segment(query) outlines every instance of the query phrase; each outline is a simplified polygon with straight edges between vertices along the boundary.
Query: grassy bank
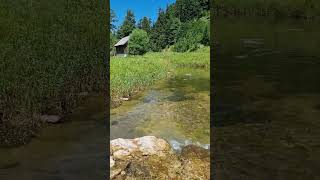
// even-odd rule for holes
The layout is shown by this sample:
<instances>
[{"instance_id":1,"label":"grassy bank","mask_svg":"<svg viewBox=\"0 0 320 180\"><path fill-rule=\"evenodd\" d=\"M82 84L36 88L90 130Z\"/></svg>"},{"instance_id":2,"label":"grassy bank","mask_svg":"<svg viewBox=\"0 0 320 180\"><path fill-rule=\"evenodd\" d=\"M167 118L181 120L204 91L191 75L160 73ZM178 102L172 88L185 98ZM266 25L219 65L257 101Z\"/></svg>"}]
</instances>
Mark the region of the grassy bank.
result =
<instances>
[{"instance_id":1,"label":"grassy bank","mask_svg":"<svg viewBox=\"0 0 320 180\"><path fill-rule=\"evenodd\" d=\"M202 68L209 69L210 67L210 48L208 47L203 47L205 48L198 49L198 50L194 52L178 53L172 52L167 54L167 56L170 60L171 64L175 66L176 67L185 67Z\"/></svg>"},{"instance_id":2,"label":"grassy bank","mask_svg":"<svg viewBox=\"0 0 320 180\"><path fill-rule=\"evenodd\" d=\"M266 0L262 1L256 0L247 0L239 2L238 0L231 0L227 1L223 0L215 0L212 7L215 15L230 16L263 16L286 17L298 18L311 19L319 19L320 15L320 5L319 1L311 0L281 0L283 1L275 0Z\"/></svg>"},{"instance_id":3,"label":"grassy bank","mask_svg":"<svg viewBox=\"0 0 320 180\"><path fill-rule=\"evenodd\" d=\"M23 138L32 136L41 123L37 117L42 114L50 114L61 115L70 111L76 106L81 98L81 93L86 92L101 91L104 89L106 68L105 61L107 55L106 44L106 37L108 34L107 20L105 13L105 4L92 0L80 3L74 0L64 1L60 0L53 2L41 1L35 0L30 3L21 0L13 1L5 0L1 2L0 11L0 89L0 146L8 146L26 143L28 138Z\"/></svg>"},{"instance_id":4,"label":"grassy bank","mask_svg":"<svg viewBox=\"0 0 320 180\"><path fill-rule=\"evenodd\" d=\"M151 85L160 79L165 78L169 71L174 73L175 68L182 67L207 68L207 70L210 66L210 51L209 47L205 47L193 52L180 53L172 52L165 52L155 53L157 52L148 53L142 56L130 56L126 58L118 57L112 57L110 64L110 74L111 78L110 82L111 90L111 104L113 107L119 105L122 97L129 97L138 92Z\"/></svg>"}]
</instances>

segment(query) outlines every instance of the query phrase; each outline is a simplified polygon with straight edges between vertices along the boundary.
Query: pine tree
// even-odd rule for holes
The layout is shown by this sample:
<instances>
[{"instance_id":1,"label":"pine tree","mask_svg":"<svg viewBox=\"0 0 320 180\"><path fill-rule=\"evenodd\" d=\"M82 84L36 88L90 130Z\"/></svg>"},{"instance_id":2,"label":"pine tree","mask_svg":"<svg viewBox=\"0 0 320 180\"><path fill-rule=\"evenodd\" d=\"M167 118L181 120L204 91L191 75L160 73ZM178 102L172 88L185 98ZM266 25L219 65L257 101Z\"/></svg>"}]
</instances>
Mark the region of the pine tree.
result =
<instances>
[{"instance_id":1,"label":"pine tree","mask_svg":"<svg viewBox=\"0 0 320 180\"><path fill-rule=\"evenodd\" d=\"M161 9L159 9L158 19L157 19L156 23L155 23L151 33L151 49L154 51L159 51L164 48L165 48L167 44L166 37L166 29L165 29L167 24L166 23L167 21L165 12Z\"/></svg>"},{"instance_id":2,"label":"pine tree","mask_svg":"<svg viewBox=\"0 0 320 180\"><path fill-rule=\"evenodd\" d=\"M170 4L172 5L167 6L166 13L166 23L165 30L166 40L167 46L173 45L176 41L177 37L181 24L180 20L175 16L175 8L174 4Z\"/></svg>"},{"instance_id":3,"label":"pine tree","mask_svg":"<svg viewBox=\"0 0 320 180\"><path fill-rule=\"evenodd\" d=\"M124 21L119 30L117 33L117 37L120 39L131 34L131 33L135 28L136 20L135 22L135 17L133 11L129 10L128 10Z\"/></svg>"},{"instance_id":4,"label":"pine tree","mask_svg":"<svg viewBox=\"0 0 320 180\"><path fill-rule=\"evenodd\" d=\"M110 29L111 31L115 31L116 29L116 25L113 23L117 22L116 15L115 13L111 8L110 13Z\"/></svg>"},{"instance_id":5,"label":"pine tree","mask_svg":"<svg viewBox=\"0 0 320 180\"><path fill-rule=\"evenodd\" d=\"M197 0L177 0L175 5L175 9L176 15L180 20L182 22L186 22L195 19L195 18L199 18L202 13L203 9L201 6L201 2ZM204 0L200 0L204 2L206 1Z\"/></svg>"},{"instance_id":6,"label":"pine tree","mask_svg":"<svg viewBox=\"0 0 320 180\"><path fill-rule=\"evenodd\" d=\"M147 32L149 35L151 31L151 19L147 17L143 17L139 22L138 24L138 28L143 30Z\"/></svg>"}]
</instances>

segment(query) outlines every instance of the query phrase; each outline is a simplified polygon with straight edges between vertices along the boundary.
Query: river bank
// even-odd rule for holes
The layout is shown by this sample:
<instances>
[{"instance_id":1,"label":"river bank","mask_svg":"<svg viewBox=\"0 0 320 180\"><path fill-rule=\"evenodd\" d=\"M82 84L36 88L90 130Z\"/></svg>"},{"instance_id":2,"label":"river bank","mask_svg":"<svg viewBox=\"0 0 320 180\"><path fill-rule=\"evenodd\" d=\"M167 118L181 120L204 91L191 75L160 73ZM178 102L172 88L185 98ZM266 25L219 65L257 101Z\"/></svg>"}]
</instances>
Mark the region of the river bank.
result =
<instances>
[{"instance_id":1,"label":"river bank","mask_svg":"<svg viewBox=\"0 0 320 180\"><path fill-rule=\"evenodd\" d=\"M123 101L121 106L111 109L111 115L110 124L111 128L110 136L111 140L118 138L133 138L150 135L165 139L172 147L175 151L179 152L185 146L192 144L210 149L210 70L209 72L210 57L209 48L204 48L195 52L185 53L172 53L168 52L158 55L167 58L162 60L168 62L168 68L170 70L165 77L154 82L144 89L144 91L140 91L136 96L131 97L129 101ZM124 58L118 60L124 63L131 63Z\"/></svg>"},{"instance_id":2,"label":"river bank","mask_svg":"<svg viewBox=\"0 0 320 180\"><path fill-rule=\"evenodd\" d=\"M116 68L125 67L126 74L112 74L111 78L117 76L123 83L119 87L128 87L127 92L132 90L136 87L142 86L143 89L127 99L122 101L121 105L111 109L110 130L110 154L110 179L183 179L187 178L196 179L210 179L210 73L209 69L210 65L210 55L209 48L206 47L195 52L183 53L178 53L168 52L147 54L143 56L127 58L112 59L120 64L125 64L125 66L119 66ZM161 76L152 76L153 70L142 68L146 66L138 63L145 63L149 65L149 60L153 66L161 64L166 64L160 68ZM142 84L139 79L147 80ZM110 86L112 90L118 88ZM138 75L134 77L130 76L132 74ZM129 83L132 86L124 86ZM123 94L119 93L121 98Z\"/></svg>"},{"instance_id":3,"label":"river bank","mask_svg":"<svg viewBox=\"0 0 320 180\"><path fill-rule=\"evenodd\" d=\"M107 155L106 148L106 139L108 131L106 125L107 121L105 117L105 103L104 96L98 95L89 95L72 113L65 116L63 123L53 124L49 124L42 128L38 135L32 139L32 141L25 145L11 148L0 148L0 175L1 179L17 180L23 178L27 180L58 179L73 179L73 178L86 180L87 179L103 179L105 176L105 160Z\"/></svg>"},{"instance_id":4,"label":"river bank","mask_svg":"<svg viewBox=\"0 0 320 180\"><path fill-rule=\"evenodd\" d=\"M184 178L193 179L210 179L210 155L209 151L197 146L191 145L184 147L180 154L175 153L170 146L169 143L162 139L151 136L145 136L140 138L130 139L115 139L110 142L111 147L110 162L110 179L186 179Z\"/></svg>"},{"instance_id":5,"label":"river bank","mask_svg":"<svg viewBox=\"0 0 320 180\"><path fill-rule=\"evenodd\" d=\"M51 111L52 115L43 114L44 115L33 113L21 113L14 116L14 120L12 119L9 121L5 121L0 124L0 148L12 148L21 146L30 143L33 138L37 137L41 133L42 129L44 129L52 124L62 123L65 121L65 117L69 115L83 103L85 103L87 99L93 96L97 96L98 93L92 93L90 94L86 92L84 93L79 93L75 98L74 96L72 102L68 107L68 112L55 111ZM49 118L53 116L55 118Z\"/></svg>"},{"instance_id":6,"label":"river bank","mask_svg":"<svg viewBox=\"0 0 320 180\"><path fill-rule=\"evenodd\" d=\"M118 107L122 102L132 98L132 96L137 94L156 82L164 78L172 76L175 72L175 68L180 67L190 67L208 69L210 65L210 51L209 47L205 47L193 52L179 53L171 52L149 53L142 56L130 56L125 58L121 57L112 57L110 63L110 75L111 103L111 107Z\"/></svg>"},{"instance_id":7,"label":"river bank","mask_svg":"<svg viewBox=\"0 0 320 180\"><path fill-rule=\"evenodd\" d=\"M239 2L235 0L231 0L227 2L217 0L212 7L213 13L216 16L234 16L241 17L239 16L248 17L263 17L286 18L310 20L319 20L319 2L315 1L291 0L280 1L272 0L268 0L261 2L257 1Z\"/></svg>"}]
</instances>

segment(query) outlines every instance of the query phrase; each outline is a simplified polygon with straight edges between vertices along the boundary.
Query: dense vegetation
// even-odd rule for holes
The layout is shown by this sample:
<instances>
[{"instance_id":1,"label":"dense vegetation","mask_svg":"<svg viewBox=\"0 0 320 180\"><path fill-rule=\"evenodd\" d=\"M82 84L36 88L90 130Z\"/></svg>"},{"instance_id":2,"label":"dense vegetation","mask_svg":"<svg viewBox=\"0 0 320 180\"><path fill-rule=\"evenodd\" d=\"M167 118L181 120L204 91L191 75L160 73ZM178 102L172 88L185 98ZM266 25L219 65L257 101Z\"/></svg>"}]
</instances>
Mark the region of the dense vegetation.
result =
<instances>
[{"instance_id":1,"label":"dense vegetation","mask_svg":"<svg viewBox=\"0 0 320 180\"><path fill-rule=\"evenodd\" d=\"M127 13L126 17L122 25L118 31L117 30L117 35L118 39L120 39L131 34L131 32L135 29L136 25L135 17L133 12L130 10L128 10Z\"/></svg>"},{"instance_id":2,"label":"dense vegetation","mask_svg":"<svg viewBox=\"0 0 320 180\"><path fill-rule=\"evenodd\" d=\"M304 18L308 19L312 19L319 18L320 14L320 0L244 0L240 1L236 0L215 0L213 8L216 15L232 15L255 16L264 16L285 17Z\"/></svg>"},{"instance_id":3,"label":"dense vegetation","mask_svg":"<svg viewBox=\"0 0 320 180\"><path fill-rule=\"evenodd\" d=\"M91 0L83 1L68 0L44 1L37 0L29 1L18 0L14 1L8 0L1 0L0 13L0 130L0 144L6 143L10 143L6 136L9 136L10 129L7 127L23 127L32 124L40 124L36 117L42 114L63 114L70 111L79 101L81 92L103 91L106 81L106 64L107 54L106 50L107 44L108 20L106 16L106 4L102 1ZM24 129L30 130L30 127Z\"/></svg>"},{"instance_id":4,"label":"dense vegetation","mask_svg":"<svg viewBox=\"0 0 320 180\"><path fill-rule=\"evenodd\" d=\"M166 76L169 71L174 72L175 67L183 67L204 68L208 69L210 66L210 49L207 47L191 52L180 53L174 52L149 52L142 56L129 56L124 60L119 57L111 57L110 68L110 78L111 98L111 102L112 106L116 106L120 104L122 97L129 97L150 85L154 82Z\"/></svg>"},{"instance_id":5,"label":"dense vegetation","mask_svg":"<svg viewBox=\"0 0 320 180\"><path fill-rule=\"evenodd\" d=\"M129 54L136 55L138 55L146 53L148 50L149 38L147 32L141 29L135 29L131 34L130 39L129 50Z\"/></svg>"},{"instance_id":6,"label":"dense vegetation","mask_svg":"<svg viewBox=\"0 0 320 180\"><path fill-rule=\"evenodd\" d=\"M209 19L209 0L201 0L197 1L193 0L177 0L175 3L168 5L165 10L159 9L157 20L152 25L150 18L146 17L142 18L137 25L134 17L134 13L130 10L127 11L127 14L123 23L118 30L111 34L111 39L119 39L132 33L132 31L136 28L146 31L150 41L145 49L151 51L158 52L169 48L175 51L182 52L193 51L204 45L209 45L210 20ZM111 26L115 26L112 23L117 20L114 14L111 19ZM113 54L114 49L110 52ZM114 46L114 43L110 45Z\"/></svg>"}]
</instances>

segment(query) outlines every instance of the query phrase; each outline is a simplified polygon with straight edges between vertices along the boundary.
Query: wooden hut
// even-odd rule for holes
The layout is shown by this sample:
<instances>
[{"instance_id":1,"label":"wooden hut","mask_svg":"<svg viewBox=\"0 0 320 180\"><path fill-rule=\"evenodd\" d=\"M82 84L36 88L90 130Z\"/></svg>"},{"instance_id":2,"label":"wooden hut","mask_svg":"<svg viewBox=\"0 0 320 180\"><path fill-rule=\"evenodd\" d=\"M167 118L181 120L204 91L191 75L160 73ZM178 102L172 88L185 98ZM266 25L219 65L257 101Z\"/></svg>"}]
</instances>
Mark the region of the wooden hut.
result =
<instances>
[{"instance_id":1,"label":"wooden hut","mask_svg":"<svg viewBox=\"0 0 320 180\"><path fill-rule=\"evenodd\" d=\"M119 42L114 45L116 49L116 55L118 56L122 56L126 57L128 53L128 44L130 36L125 36L127 37L122 38Z\"/></svg>"}]
</instances>

